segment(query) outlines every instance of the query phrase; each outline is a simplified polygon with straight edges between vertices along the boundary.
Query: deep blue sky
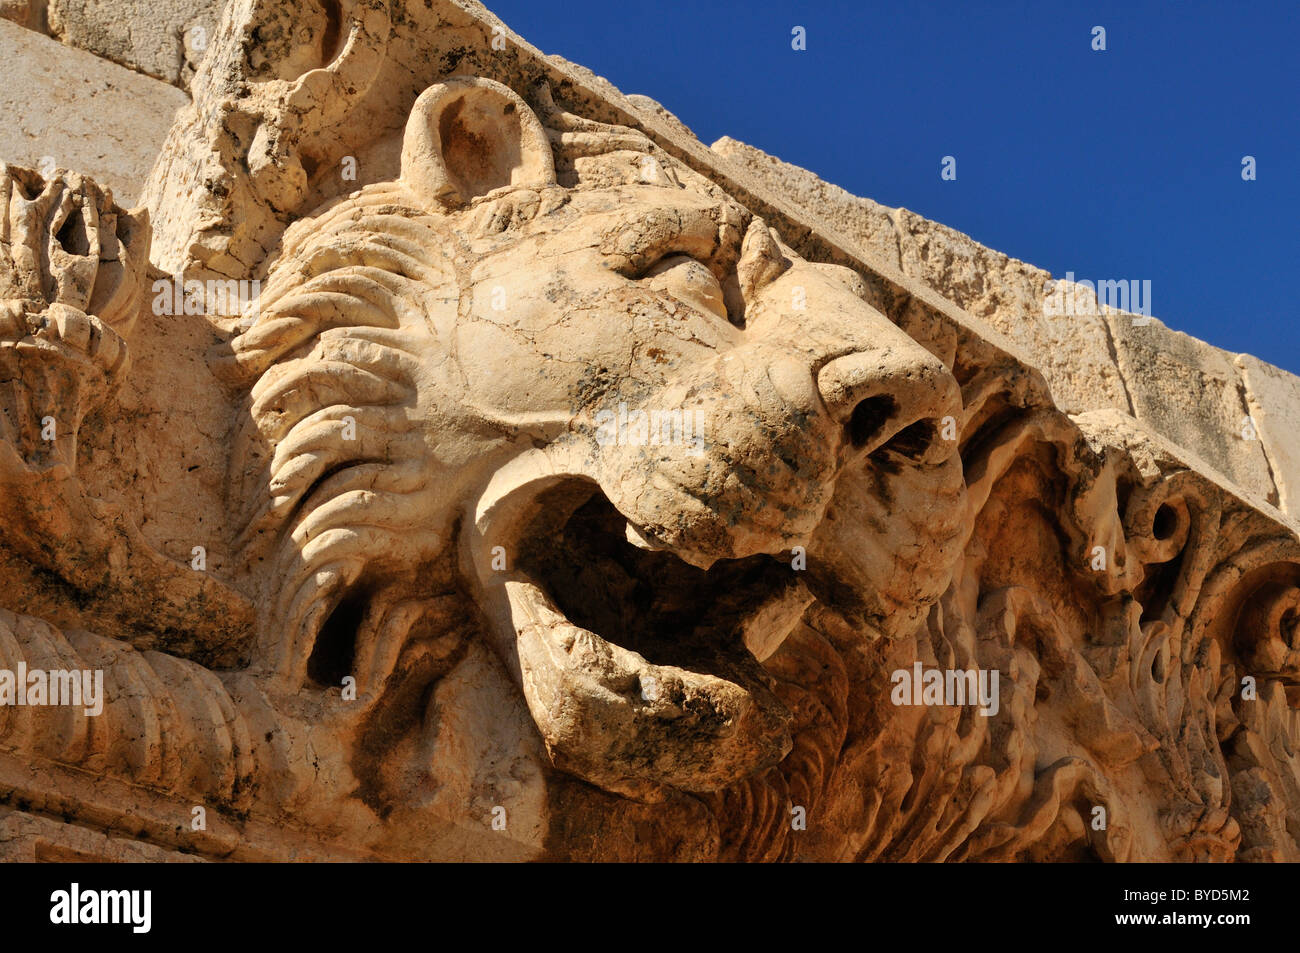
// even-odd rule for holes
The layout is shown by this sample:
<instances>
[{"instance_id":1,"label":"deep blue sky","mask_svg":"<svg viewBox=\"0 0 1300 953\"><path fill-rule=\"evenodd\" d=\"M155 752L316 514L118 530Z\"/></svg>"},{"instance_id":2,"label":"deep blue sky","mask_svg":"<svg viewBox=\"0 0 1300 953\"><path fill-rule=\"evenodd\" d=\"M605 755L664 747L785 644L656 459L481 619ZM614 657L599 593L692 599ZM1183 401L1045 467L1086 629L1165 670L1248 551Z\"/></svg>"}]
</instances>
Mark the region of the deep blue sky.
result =
<instances>
[{"instance_id":1,"label":"deep blue sky","mask_svg":"<svg viewBox=\"0 0 1300 953\"><path fill-rule=\"evenodd\" d=\"M1300 374L1300 133L1300 2L1235 3L1158 0L1070 3L778 2L774 0L564 0L487 0L489 8L536 47L583 64L628 93L648 94L674 112L706 145L727 134L886 205L902 206L968 234L980 242L1063 277L1152 280L1153 314L1168 325L1233 351L1246 351ZM957 157L957 181L940 180L943 155ZM1243 182L1240 163L1246 154L1257 159L1257 180ZM791 50L791 28L807 28L807 51ZM1104 25L1108 50L1093 52L1091 30Z\"/></svg>"}]
</instances>

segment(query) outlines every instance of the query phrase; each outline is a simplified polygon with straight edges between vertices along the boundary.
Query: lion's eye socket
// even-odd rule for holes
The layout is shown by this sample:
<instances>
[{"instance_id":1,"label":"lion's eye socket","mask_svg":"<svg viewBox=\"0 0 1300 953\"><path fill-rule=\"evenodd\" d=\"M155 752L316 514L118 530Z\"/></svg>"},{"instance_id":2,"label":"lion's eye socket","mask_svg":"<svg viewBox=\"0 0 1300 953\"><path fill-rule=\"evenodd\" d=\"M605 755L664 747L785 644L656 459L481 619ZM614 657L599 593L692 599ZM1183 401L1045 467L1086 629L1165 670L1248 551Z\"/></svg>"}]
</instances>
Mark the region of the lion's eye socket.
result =
<instances>
[{"instance_id":1,"label":"lion's eye socket","mask_svg":"<svg viewBox=\"0 0 1300 953\"><path fill-rule=\"evenodd\" d=\"M685 255L678 254L663 258L648 270L642 280L655 290L666 292L684 303L701 311L715 315L725 321L729 320L722 287L709 268L697 260Z\"/></svg>"}]
</instances>

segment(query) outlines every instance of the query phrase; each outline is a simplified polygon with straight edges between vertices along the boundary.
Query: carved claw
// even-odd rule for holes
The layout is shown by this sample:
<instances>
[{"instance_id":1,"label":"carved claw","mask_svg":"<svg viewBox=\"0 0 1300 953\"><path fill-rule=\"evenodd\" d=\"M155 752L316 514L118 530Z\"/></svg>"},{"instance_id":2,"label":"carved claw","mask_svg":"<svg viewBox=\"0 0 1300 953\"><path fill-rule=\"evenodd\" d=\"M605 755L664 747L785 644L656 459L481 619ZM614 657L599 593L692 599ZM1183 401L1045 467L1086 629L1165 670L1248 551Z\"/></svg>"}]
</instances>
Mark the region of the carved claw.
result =
<instances>
[{"instance_id":1,"label":"carved claw","mask_svg":"<svg viewBox=\"0 0 1300 953\"><path fill-rule=\"evenodd\" d=\"M41 312L54 303L94 315L121 336L128 336L147 266L150 233L145 212L128 213L115 205L111 193L79 174L60 171L46 180L33 170L0 163L0 300L19 300L27 312Z\"/></svg>"},{"instance_id":2,"label":"carved claw","mask_svg":"<svg viewBox=\"0 0 1300 953\"><path fill-rule=\"evenodd\" d=\"M25 467L43 470L53 465L75 466L76 432L86 414L100 406L125 373L127 359L125 336L134 320L147 264L149 233L146 222L116 207L109 192L76 173L59 173L46 180L33 170L0 164L0 385L0 439Z\"/></svg>"}]
</instances>

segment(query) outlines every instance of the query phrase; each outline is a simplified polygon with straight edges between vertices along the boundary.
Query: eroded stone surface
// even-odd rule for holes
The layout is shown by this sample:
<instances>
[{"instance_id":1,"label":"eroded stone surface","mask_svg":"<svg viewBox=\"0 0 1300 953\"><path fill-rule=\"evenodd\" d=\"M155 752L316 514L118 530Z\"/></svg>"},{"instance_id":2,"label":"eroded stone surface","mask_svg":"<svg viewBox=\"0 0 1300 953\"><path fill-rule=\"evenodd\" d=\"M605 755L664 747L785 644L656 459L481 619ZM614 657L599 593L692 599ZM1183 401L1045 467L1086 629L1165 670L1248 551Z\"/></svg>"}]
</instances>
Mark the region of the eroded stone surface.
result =
<instances>
[{"instance_id":1,"label":"eroded stone surface","mask_svg":"<svg viewBox=\"0 0 1300 953\"><path fill-rule=\"evenodd\" d=\"M85 175L0 168L0 493L1 666L101 672L103 706L0 706L0 791L25 807L0 819L4 852L153 860L181 850L206 859L911 860L1298 860L1293 617L1300 594L1300 538L1251 480L1252 457L1235 473L1155 433L1174 406L1124 401L1063 409L1061 394L1088 386L1032 367L1037 332L1014 344L1026 299L1001 289L1033 271L897 213L897 259L848 215L825 221L691 136L668 112L525 44L476 4L357 0L338 18L282 0L232 5L151 176L142 212L129 213ZM1196 413L1230 415L1233 375L1184 341L1164 349L1199 374Z\"/></svg>"},{"instance_id":2,"label":"eroded stone surface","mask_svg":"<svg viewBox=\"0 0 1300 953\"><path fill-rule=\"evenodd\" d=\"M84 171L111 189L118 202L129 208L138 199L176 110L187 101L183 92L8 22L0 21L0 106L7 118L0 126L0 160L51 170L58 168Z\"/></svg>"},{"instance_id":3,"label":"eroded stone surface","mask_svg":"<svg viewBox=\"0 0 1300 953\"><path fill-rule=\"evenodd\" d=\"M1275 482L1281 508L1292 516L1300 512L1300 441L1296 425L1300 409L1300 382L1296 376L1249 355L1237 355L1234 363L1240 372L1251 425L1243 425L1242 437L1248 439L1252 429L1256 431Z\"/></svg>"},{"instance_id":4,"label":"eroded stone surface","mask_svg":"<svg viewBox=\"0 0 1300 953\"><path fill-rule=\"evenodd\" d=\"M215 33L223 4L218 0L149 0L148 4L133 0L48 0L47 18L50 34L63 42L176 86L186 87Z\"/></svg>"},{"instance_id":5,"label":"eroded stone surface","mask_svg":"<svg viewBox=\"0 0 1300 953\"><path fill-rule=\"evenodd\" d=\"M1277 506L1279 498L1263 448L1247 418L1250 413L1240 373L1230 354L1152 320L1148 323L1130 314L1107 314L1115 341L1120 367L1128 384L1135 415L1170 440L1193 451L1256 497Z\"/></svg>"}]
</instances>

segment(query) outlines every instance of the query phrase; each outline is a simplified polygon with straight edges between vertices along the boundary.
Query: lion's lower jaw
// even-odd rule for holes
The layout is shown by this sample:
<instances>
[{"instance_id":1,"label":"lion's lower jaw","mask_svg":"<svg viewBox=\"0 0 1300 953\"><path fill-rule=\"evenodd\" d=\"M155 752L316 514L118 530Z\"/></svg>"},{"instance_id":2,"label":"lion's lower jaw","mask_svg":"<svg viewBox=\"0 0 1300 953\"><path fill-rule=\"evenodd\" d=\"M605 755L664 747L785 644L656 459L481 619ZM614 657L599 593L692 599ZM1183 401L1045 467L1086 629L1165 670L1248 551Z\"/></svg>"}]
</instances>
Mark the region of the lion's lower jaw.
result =
<instances>
[{"instance_id":1,"label":"lion's lower jaw","mask_svg":"<svg viewBox=\"0 0 1300 953\"><path fill-rule=\"evenodd\" d=\"M801 585L774 587L766 599L743 601L754 606L744 618L723 611L718 618L636 650L615 643L626 639L602 626L581 625L557 605L555 597L524 562L528 547L557 536L583 496L606 502L580 470L578 460L556 452L534 451L498 471L465 521L462 533L462 568L474 584L496 648L518 683L551 758L558 767L608 791L645 800L656 800L667 787L690 792L714 791L779 762L791 750L790 714L772 692L773 680L755 656L771 654L798 623L811 598ZM744 571L766 587L765 566L748 564ZM682 564L683 572L706 573ZM574 610L570 592L565 607Z\"/></svg>"},{"instance_id":2,"label":"lion's lower jaw","mask_svg":"<svg viewBox=\"0 0 1300 953\"><path fill-rule=\"evenodd\" d=\"M669 665L657 665L566 620L540 588L520 579L504 584L527 703L556 765L603 788L632 797L654 798L661 786L696 792L712 791L779 762L790 750L789 714L771 691L769 676L743 646L717 651L707 673Z\"/></svg>"}]
</instances>

